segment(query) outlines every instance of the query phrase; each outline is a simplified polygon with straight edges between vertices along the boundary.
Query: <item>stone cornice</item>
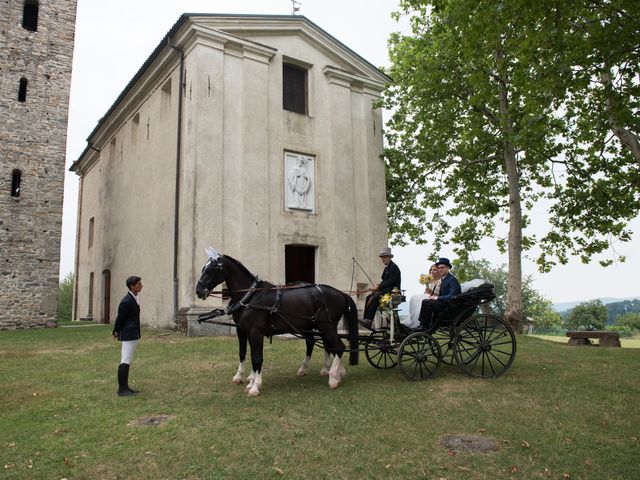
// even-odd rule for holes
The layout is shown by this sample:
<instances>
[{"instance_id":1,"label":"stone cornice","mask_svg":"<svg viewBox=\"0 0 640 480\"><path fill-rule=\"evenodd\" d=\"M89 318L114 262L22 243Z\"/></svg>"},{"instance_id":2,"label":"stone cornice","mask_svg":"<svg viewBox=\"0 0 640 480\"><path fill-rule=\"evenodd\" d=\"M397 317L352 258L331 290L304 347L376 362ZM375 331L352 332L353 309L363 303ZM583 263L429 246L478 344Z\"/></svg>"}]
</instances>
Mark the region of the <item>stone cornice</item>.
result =
<instances>
[{"instance_id":1,"label":"stone cornice","mask_svg":"<svg viewBox=\"0 0 640 480\"><path fill-rule=\"evenodd\" d=\"M329 83L347 87L353 90L359 90L374 96L380 96L380 93L385 89L385 84L381 82L373 80L370 78L348 72L332 66L327 65L323 68L323 72L329 81Z\"/></svg>"}]
</instances>

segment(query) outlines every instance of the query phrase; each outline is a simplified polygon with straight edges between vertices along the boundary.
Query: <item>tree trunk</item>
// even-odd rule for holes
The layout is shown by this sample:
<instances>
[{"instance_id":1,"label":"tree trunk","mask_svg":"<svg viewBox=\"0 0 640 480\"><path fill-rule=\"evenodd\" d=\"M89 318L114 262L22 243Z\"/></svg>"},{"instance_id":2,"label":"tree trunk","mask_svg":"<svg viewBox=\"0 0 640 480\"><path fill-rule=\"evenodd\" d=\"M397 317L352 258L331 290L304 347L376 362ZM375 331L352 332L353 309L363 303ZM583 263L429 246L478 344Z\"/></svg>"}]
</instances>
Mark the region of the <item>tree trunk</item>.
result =
<instances>
[{"instance_id":1,"label":"tree trunk","mask_svg":"<svg viewBox=\"0 0 640 480\"><path fill-rule=\"evenodd\" d=\"M508 104L508 95L506 69L501 74L501 79L498 83L500 100L500 113L503 138L503 153L508 182L509 200L508 264L507 292L505 318L515 332L522 333L523 304L522 299L522 216L518 166L517 165L515 149L512 141L513 137L513 123L509 113ZM502 62L501 52L498 56L499 66Z\"/></svg>"},{"instance_id":2,"label":"tree trunk","mask_svg":"<svg viewBox=\"0 0 640 480\"><path fill-rule=\"evenodd\" d=\"M609 125L611 130L614 134L618 138L622 145L626 147L631 153L640 167L640 141L635 134L622 126L615 120L615 112L611 80L612 75L608 66L605 71L601 74L601 80L604 87L605 103L605 107Z\"/></svg>"}]
</instances>

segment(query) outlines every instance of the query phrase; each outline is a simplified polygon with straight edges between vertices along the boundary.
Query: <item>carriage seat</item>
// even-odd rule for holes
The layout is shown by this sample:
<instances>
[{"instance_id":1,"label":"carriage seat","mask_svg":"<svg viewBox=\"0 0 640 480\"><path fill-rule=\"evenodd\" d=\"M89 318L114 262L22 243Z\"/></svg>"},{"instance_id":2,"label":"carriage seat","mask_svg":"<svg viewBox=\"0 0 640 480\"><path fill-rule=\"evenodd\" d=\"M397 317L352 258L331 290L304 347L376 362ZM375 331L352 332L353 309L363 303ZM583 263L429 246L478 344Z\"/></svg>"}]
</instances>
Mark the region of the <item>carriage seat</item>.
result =
<instances>
[{"instance_id":1,"label":"carriage seat","mask_svg":"<svg viewBox=\"0 0 640 480\"><path fill-rule=\"evenodd\" d=\"M437 320L439 326L446 324L457 324L465 320L471 316L479 305L492 301L496 296L493 284L478 279L467 282L461 285L462 293L458 294L447 301L447 308L439 315Z\"/></svg>"}]
</instances>

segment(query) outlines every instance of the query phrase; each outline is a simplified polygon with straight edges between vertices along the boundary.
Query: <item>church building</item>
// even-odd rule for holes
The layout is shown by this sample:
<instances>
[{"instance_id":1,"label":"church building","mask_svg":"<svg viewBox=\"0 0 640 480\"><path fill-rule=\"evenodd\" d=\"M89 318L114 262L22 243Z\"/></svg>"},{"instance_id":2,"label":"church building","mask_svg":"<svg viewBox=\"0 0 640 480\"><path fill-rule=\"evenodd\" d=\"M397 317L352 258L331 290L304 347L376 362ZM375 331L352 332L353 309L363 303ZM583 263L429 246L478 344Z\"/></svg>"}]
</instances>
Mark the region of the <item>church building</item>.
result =
<instances>
[{"instance_id":1,"label":"church building","mask_svg":"<svg viewBox=\"0 0 640 480\"><path fill-rule=\"evenodd\" d=\"M387 243L385 179L381 156L383 143L382 116L375 103L390 78L304 16L185 14L180 17L89 135L87 147L71 168L80 178L74 307L74 318L113 323L119 301L126 291L125 280L130 275L142 276L141 319L146 326L171 327L177 321L221 305L223 298L197 299L194 289L206 259L205 248L212 247L239 260L253 273L276 284L300 281L329 284L344 291L370 286L363 271L353 270L353 257L376 278L382 269L377 254Z\"/></svg>"},{"instance_id":2,"label":"church building","mask_svg":"<svg viewBox=\"0 0 640 480\"><path fill-rule=\"evenodd\" d=\"M59 284L60 250L67 125L76 15L76 0L3 0L0 5L0 304L0 329L7 329L55 326L57 315L57 299Z\"/></svg>"}]
</instances>

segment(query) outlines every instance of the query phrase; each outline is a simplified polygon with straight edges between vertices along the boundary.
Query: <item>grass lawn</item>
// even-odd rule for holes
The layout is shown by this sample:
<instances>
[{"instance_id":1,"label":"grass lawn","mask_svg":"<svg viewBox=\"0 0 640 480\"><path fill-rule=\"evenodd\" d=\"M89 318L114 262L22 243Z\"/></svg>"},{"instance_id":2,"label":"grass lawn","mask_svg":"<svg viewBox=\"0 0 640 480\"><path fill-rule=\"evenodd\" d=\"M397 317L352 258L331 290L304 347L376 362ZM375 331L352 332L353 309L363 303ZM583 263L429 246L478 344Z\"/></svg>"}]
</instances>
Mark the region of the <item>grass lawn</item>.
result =
<instances>
[{"instance_id":1,"label":"grass lawn","mask_svg":"<svg viewBox=\"0 0 640 480\"><path fill-rule=\"evenodd\" d=\"M316 351L310 375L300 378L295 375L305 350L302 341L275 340L266 346L263 391L258 398L247 398L243 388L230 384L237 365L237 342L227 338L188 338L171 332L145 331L131 371L132 386L142 391L136 397L122 398L115 396L119 348L111 340L108 325L77 328L0 332L0 476L4 479L260 479L264 478L331 479L389 478L394 479L631 479L640 478L640 378L640 351L636 349L573 348L532 337L518 337L518 353L513 367L503 376L495 380L469 379L456 368L444 367L433 380L409 383L397 369L382 371L370 367L362 354L360 366L348 367L349 374L340 389L331 392L325 378L316 375L323 356ZM483 454L454 454L441 445L442 436L452 433L478 434L497 440L499 451ZM131 423L146 416L172 415L170 420L159 425L137 426Z\"/></svg>"}]
</instances>

